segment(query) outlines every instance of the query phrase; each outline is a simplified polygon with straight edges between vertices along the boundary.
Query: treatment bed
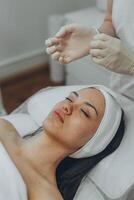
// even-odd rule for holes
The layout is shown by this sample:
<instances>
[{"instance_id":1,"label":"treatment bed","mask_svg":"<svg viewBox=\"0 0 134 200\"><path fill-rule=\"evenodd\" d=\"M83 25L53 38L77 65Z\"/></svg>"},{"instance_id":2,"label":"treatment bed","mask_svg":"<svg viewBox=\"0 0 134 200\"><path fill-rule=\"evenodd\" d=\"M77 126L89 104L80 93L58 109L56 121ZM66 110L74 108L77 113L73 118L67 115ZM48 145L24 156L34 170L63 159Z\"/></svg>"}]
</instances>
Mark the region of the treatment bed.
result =
<instances>
[{"instance_id":1,"label":"treatment bed","mask_svg":"<svg viewBox=\"0 0 134 200\"><path fill-rule=\"evenodd\" d=\"M121 143L121 144L117 150L109 156L105 158L83 179L77 192L75 196L74 200L133 200L134 198L134 137L134 102L122 95L118 95L118 100L124 110L125 114L125 134ZM10 114L2 117L11 122L15 127L21 136L31 133L37 129L41 126L43 121L55 103L61 100L73 90L77 90L81 88L85 87L85 85L79 85L75 86L69 86L51 87L45 88L41 90L31 97L26 101L18 108ZM27 200L27 193L25 184L19 172L10 158L2 144L0 144L0 200Z\"/></svg>"}]
</instances>

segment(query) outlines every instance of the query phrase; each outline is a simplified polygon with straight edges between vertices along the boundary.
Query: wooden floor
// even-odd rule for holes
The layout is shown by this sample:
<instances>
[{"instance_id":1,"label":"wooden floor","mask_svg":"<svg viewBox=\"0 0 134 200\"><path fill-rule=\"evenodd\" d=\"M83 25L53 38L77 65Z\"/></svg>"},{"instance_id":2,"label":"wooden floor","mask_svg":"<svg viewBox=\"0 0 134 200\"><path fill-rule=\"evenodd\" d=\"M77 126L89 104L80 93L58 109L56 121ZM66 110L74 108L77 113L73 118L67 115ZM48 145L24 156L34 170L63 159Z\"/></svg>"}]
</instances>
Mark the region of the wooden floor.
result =
<instances>
[{"instance_id":1,"label":"wooden floor","mask_svg":"<svg viewBox=\"0 0 134 200\"><path fill-rule=\"evenodd\" d=\"M49 86L59 85L63 85L63 83L57 84L52 83L49 76L50 72L49 71L49 66L47 65L38 69L23 73L20 75L10 78L7 80L1 82L1 88L3 100L4 105L7 112L8 113L9 113L19 106L22 103L29 97L36 92L42 88Z\"/></svg>"}]
</instances>

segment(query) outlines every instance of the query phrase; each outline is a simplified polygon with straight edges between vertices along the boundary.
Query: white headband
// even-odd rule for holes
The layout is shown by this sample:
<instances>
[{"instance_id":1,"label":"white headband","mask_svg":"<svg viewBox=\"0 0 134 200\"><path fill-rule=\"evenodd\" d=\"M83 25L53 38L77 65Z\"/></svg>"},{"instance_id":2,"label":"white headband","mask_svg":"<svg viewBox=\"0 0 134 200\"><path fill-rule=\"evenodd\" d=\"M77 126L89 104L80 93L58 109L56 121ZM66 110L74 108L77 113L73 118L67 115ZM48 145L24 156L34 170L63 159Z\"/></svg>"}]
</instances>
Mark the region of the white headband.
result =
<instances>
[{"instance_id":1,"label":"white headband","mask_svg":"<svg viewBox=\"0 0 134 200\"><path fill-rule=\"evenodd\" d=\"M93 87L101 91L104 96L105 100L105 110L104 115L100 124L96 132L92 138L81 148L77 151L70 155L69 156L69 157L76 158L84 158L92 156L97 154L104 150L114 137L119 127L121 119L122 113L121 107L117 101L117 94L112 91L104 86L98 85L92 85L88 87Z\"/></svg>"}]
</instances>

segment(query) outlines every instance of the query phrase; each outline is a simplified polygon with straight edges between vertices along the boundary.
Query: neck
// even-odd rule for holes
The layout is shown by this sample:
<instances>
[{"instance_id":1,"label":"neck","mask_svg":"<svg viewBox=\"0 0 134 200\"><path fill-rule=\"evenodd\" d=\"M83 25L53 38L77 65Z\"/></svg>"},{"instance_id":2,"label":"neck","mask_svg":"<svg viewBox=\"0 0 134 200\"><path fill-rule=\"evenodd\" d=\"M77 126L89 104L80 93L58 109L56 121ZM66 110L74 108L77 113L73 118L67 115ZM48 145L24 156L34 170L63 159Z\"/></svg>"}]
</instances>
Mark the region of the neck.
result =
<instances>
[{"instance_id":1,"label":"neck","mask_svg":"<svg viewBox=\"0 0 134 200\"><path fill-rule=\"evenodd\" d=\"M35 136L29 139L24 141L22 149L23 149L24 155L27 159L33 168L42 176L47 179L51 183L56 185L56 169L59 163L70 153L69 150L65 149L65 147L56 141L47 134L42 131L42 132Z\"/></svg>"}]
</instances>

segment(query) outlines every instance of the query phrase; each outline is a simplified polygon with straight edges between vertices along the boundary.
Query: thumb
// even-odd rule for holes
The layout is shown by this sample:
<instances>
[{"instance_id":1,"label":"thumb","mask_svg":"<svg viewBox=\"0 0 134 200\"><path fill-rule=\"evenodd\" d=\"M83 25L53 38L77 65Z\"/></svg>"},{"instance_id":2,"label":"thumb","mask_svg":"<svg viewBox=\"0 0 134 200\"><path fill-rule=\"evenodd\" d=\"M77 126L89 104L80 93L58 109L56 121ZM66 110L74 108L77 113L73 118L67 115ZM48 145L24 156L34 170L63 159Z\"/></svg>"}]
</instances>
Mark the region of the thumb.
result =
<instances>
[{"instance_id":1,"label":"thumb","mask_svg":"<svg viewBox=\"0 0 134 200\"><path fill-rule=\"evenodd\" d=\"M58 32L57 32L55 36L58 37L64 37L67 33L67 28L68 27L64 26L63 27L62 26Z\"/></svg>"}]
</instances>

